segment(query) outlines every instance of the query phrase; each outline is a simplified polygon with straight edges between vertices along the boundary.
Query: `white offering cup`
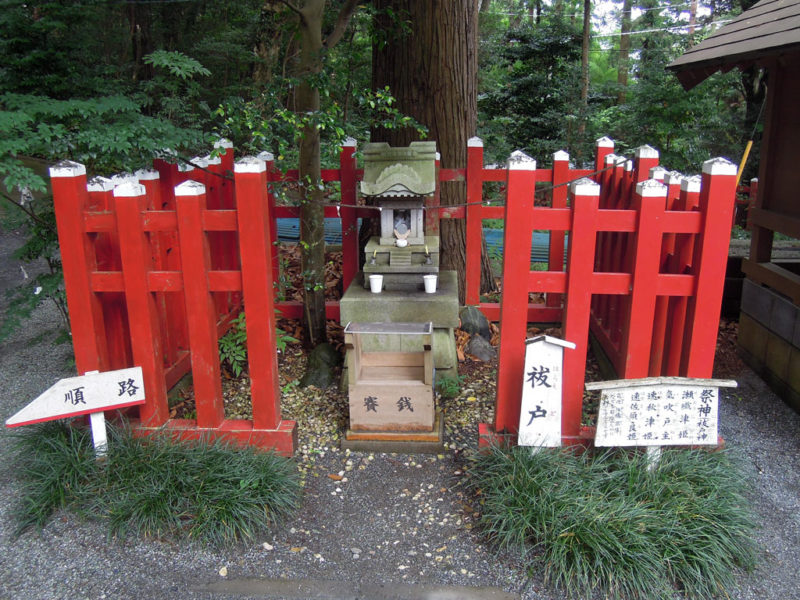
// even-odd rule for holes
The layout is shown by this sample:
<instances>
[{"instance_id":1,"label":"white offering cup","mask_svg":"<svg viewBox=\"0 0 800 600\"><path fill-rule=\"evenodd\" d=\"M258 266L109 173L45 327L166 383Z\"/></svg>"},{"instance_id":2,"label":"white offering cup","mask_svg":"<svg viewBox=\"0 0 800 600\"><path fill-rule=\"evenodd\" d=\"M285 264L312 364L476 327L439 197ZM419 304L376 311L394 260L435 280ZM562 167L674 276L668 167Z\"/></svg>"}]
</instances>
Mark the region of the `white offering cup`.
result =
<instances>
[{"instance_id":1,"label":"white offering cup","mask_svg":"<svg viewBox=\"0 0 800 600\"><path fill-rule=\"evenodd\" d=\"M434 274L426 275L423 276L425 292L428 293L435 293L437 285L438 276Z\"/></svg>"},{"instance_id":2,"label":"white offering cup","mask_svg":"<svg viewBox=\"0 0 800 600\"><path fill-rule=\"evenodd\" d=\"M409 240L402 238L396 240L396 246L400 248L404 248L408 245L408 241Z\"/></svg>"},{"instance_id":3,"label":"white offering cup","mask_svg":"<svg viewBox=\"0 0 800 600\"><path fill-rule=\"evenodd\" d=\"M379 274L373 274L369 275L369 279L370 289L372 293L379 293L382 291L383 283L383 275Z\"/></svg>"}]
</instances>

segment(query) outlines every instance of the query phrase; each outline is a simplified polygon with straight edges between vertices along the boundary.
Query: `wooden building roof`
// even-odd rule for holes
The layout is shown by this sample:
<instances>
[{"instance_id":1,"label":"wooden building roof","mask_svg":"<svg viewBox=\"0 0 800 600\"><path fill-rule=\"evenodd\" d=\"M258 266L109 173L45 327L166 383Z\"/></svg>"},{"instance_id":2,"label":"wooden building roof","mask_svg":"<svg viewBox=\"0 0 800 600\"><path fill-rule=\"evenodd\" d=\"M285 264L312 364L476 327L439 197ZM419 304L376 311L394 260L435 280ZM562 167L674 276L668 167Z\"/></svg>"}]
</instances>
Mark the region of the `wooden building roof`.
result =
<instances>
[{"instance_id":1,"label":"wooden building roof","mask_svg":"<svg viewBox=\"0 0 800 600\"><path fill-rule=\"evenodd\" d=\"M688 90L700 83L716 71L726 71L736 66L746 66L764 57L796 52L800 52L800 0L762 0L734 20L721 28L699 44L689 49L679 58L671 63L667 68L674 71L684 88Z\"/></svg>"}]
</instances>

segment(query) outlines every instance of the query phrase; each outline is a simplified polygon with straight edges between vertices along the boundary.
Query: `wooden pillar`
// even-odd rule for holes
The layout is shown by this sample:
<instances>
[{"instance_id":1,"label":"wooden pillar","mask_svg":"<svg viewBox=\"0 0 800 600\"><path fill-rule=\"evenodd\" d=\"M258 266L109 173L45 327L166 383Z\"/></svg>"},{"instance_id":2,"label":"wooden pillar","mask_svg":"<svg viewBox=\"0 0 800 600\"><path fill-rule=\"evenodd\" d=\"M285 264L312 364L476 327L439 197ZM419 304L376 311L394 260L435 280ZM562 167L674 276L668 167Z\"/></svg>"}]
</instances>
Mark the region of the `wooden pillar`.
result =
<instances>
[{"instance_id":1,"label":"wooden pillar","mask_svg":"<svg viewBox=\"0 0 800 600\"><path fill-rule=\"evenodd\" d=\"M79 375L94 370L105 371L110 369L102 304L100 299L91 286L91 273L96 270L96 258L92 238L86 231L83 213L89 202L85 165L69 161L63 161L50 168L55 213L76 365Z\"/></svg>"},{"instance_id":2,"label":"wooden pillar","mask_svg":"<svg viewBox=\"0 0 800 600\"><path fill-rule=\"evenodd\" d=\"M500 320L502 332L499 349L499 366L497 380L494 429L496 433L517 433L519 423L524 366L529 284L532 220L536 175L536 161L521 152L515 152L510 156L507 174L507 197L505 209L504 250Z\"/></svg>"},{"instance_id":3,"label":"wooden pillar","mask_svg":"<svg viewBox=\"0 0 800 600\"><path fill-rule=\"evenodd\" d=\"M142 214L147 205L146 188L138 183L128 182L114 188L115 210L128 318L133 325L130 329L134 366L141 366L145 385L146 403L140 409L140 418L143 425L150 427L162 426L168 420L168 404L164 365L163 343L159 320L159 311L155 294L149 290L148 275L153 269L153 258L148 237L143 228Z\"/></svg>"},{"instance_id":4,"label":"wooden pillar","mask_svg":"<svg viewBox=\"0 0 800 600\"><path fill-rule=\"evenodd\" d=\"M251 381L251 393L253 409L253 425L255 429L276 429L281 421L280 406L280 395L276 346L276 327L273 286L271 275L271 218L267 197L267 167L265 162L257 158L243 158L235 163L234 170L240 247L242 266L242 288L245 307L249 372Z\"/></svg>"},{"instance_id":5,"label":"wooden pillar","mask_svg":"<svg viewBox=\"0 0 800 600\"><path fill-rule=\"evenodd\" d=\"M632 288L629 304L629 317L623 328L622 350L623 370L620 376L624 378L639 378L648 376L652 344L657 285L661 252L661 223L666 204L667 187L657 180L650 179L637 184L633 207L637 210L636 227L631 243L632 261Z\"/></svg>"},{"instance_id":6,"label":"wooden pillar","mask_svg":"<svg viewBox=\"0 0 800 600\"><path fill-rule=\"evenodd\" d=\"M687 328L684 334L685 351L682 359L681 370L688 377L708 378L712 375L730 238L730 225L734 208L737 166L723 158L707 160L703 165L702 180L699 202L699 209L703 216L701 230L696 238L691 273L696 279L695 295L689 300L687 311Z\"/></svg>"},{"instance_id":7,"label":"wooden pillar","mask_svg":"<svg viewBox=\"0 0 800 600\"><path fill-rule=\"evenodd\" d=\"M181 248L184 295L186 310L197 415L197 425L201 428L217 428L224 420L224 407L221 387L217 329L216 309L209 286L208 272L212 269L207 235L203 228L202 213L206 206L205 186L196 181L186 181L175 188L178 222L178 234Z\"/></svg>"},{"instance_id":8,"label":"wooden pillar","mask_svg":"<svg viewBox=\"0 0 800 600\"><path fill-rule=\"evenodd\" d=\"M480 301L482 233L482 200L483 142L479 137L471 137L467 143L466 194L466 266L465 305L478 305Z\"/></svg>"},{"instance_id":9,"label":"wooden pillar","mask_svg":"<svg viewBox=\"0 0 800 600\"><path fill-rule=\"evenodd\" d=\"M568 192L566 184L570 179L569 162L569 154L564 151L558 151L553 154L553 164L552 171L553 177L552 208L566 208ZM565 231L550 230L549 235L549 244L548 271L564 271ZM546 298L546 306L551 307L560 307L563 301L562 294L554 293L547 293Z\"/></svg>"},{"instance_id":10,"label":"wooden pillar","mask_svg":"<svg viewBox=\"0 0 800 600\"><path fill-rule=\"evenodd\" d=\"M358 271L359 261L359 233L355 206L357 198L356 189L356 161L355 156L357 145L356 139L348 138L343 143L340 153L340 179L341 193L340 200L341 206L339 214L341 220L342 242L342 294L347 290Z\"/></svg>"},{"instance_id":11,"label":"wooden pillar","mask_svg":"<svg viewBox=\"0 0 800 600\"><path fill-rule=\"evenodd\" d=\"M569 238L566 295L564 314L564 340L575 344L575 350L566 349L564 356L562 415L562 437L566 443L579 437L582 412L582 404L589 330L589 320L592 296L592 279L597 232L600 186L589 178L584 178L571 184L570 191L573 210L573 220Z\"/></svg>"}]
</instances>

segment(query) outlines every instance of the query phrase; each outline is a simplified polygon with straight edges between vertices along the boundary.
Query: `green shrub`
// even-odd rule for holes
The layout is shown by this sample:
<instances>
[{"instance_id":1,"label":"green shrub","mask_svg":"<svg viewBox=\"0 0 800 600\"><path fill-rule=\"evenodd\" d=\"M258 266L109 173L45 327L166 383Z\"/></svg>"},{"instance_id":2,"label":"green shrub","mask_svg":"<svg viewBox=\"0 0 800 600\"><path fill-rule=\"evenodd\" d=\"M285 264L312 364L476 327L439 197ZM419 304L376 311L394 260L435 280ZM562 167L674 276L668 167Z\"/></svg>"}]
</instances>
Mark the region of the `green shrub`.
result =
<instances>
[{"instance_id":1,"label":"green shrub","mask_svg":"<svg viewBox=\"0 0 800 600\"><path fill-rule=\"evenodd\" d=\"M42 526L57 508L66 508L86 518L99 518L108 522L110 534L122 537L129 534L148 536L185 535L219 546L243 539L251 539L294 511L298 505L301 487L295 463L289 459L256 449L236 447L220 442L183 442L164 436L143 438L134 436L128 428L110 428L108 454L103 462L95 462L90 432L57 422L31 428L16 438L23 481L23 496L18 509L19 532L31 526Z\"/></svg>"},{"instance_id":2,"label":"green shrub","mask_svg":"<svg viewBox=\"0 0 800 600\"><path fill-rule=\"evenodd\" d=\"M588 598L598 588L604 595L617 598L672 598L676 587L690 598L707 598L726 594L737 568L751 569L754 565L753 518L742 493L743 483L727 453L665 449L658 467L648 472L648 460L642 453L617 451L595 455L547 449L532 453L530 448L496 449L478 456L472 465L470 484L482 503L480 522L483 530L497 548L519 552L531 561L530 569L543 572L546 583L567 592L570 597Z\"/></svg>"}]
</instances>

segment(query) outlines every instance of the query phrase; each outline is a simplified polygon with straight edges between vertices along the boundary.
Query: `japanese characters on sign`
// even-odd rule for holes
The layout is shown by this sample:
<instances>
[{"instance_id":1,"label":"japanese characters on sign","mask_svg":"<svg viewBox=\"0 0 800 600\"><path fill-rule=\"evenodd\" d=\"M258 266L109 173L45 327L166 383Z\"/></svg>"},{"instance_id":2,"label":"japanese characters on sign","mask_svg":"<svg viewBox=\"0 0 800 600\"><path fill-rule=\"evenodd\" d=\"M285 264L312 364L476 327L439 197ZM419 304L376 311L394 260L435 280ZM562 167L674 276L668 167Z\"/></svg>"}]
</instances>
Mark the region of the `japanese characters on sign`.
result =
<instances>
[{"instance_id":1,"label":"japanese characters on sign","mask_svg":"<svg viewBox=\"0 0 800 600\"><path fill-rule=\"evenodd\" d=\"M524 446L540 446L555 447L561 445L561 421L563 348L574 348L574 344L546 336L539 336L526 341L526 354L518 440L518 444Z\"/></svg>"},{"instance_id":2,"label":"japanese characters on sign","mask_svg":"<svg viewBox=\"0 0 800 600\"><path fill-rule=\"evenodd\" d=\"M111 409L143 404L145 401L143 375L140 366L119 370L88 374L60 380L28 405L6 421L6 427L12 427L94 413Z\"/></svg>"},{"instance_id":3,"label":"japanese characters on sign","mask_svg":"<svg viewBox=\"0 0 800 600\"><path fill-rule=\"evenodd\" d=\"M714 383L727 385L731 382L708 380L697 380L683 379L681 383L653 383L649 385L637 385L633 379L630 386L602 389L595 442L596 446L658 446L681 445L716 445L718 441L718 386Z\"/></svg>"}]
</instances>

